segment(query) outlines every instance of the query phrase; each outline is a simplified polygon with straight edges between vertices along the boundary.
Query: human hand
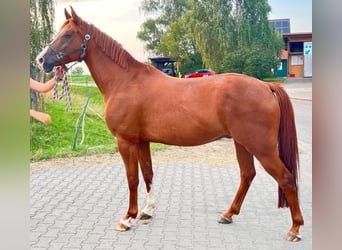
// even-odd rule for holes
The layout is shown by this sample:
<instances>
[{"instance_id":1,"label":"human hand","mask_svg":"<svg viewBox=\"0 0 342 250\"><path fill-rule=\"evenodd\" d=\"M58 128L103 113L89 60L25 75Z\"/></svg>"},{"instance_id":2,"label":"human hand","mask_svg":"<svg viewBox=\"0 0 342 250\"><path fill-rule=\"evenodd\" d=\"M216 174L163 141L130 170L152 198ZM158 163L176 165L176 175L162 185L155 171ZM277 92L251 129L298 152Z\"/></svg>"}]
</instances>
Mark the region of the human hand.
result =
<instances>
[{"instance_id":1,"label":"human hand","mask_svg":"<svg viewBox=\"0 0 342 250\"><path fill-rule=\"evenodd\" d=\"M58 80L60 80L64 78L64 70L62 66L57 66L55 69L55 75L57 76Z\"/></svg>"},{"instance_id":2,"label":"human hand","mask_svg":"<svg viewBox=\"0 0 342 250\"><path fill-rule=\"evenodd\" d=\"M45 124L47 124L51 122L51 118L50 115L45 113L41 112L31 109L30 110L30 116L39 121Z\"/></svg>"},{"instance_id":3,"label":"human hand","mask_svg":"<svg viewBox=\"0 0 342 250\"><path fill-rule=\"evenodd\" d=\"M45 124L47 124L51 122L51 118L50 115L43 113L41 113L38 119L39 121Z\"/></svg>"}]
</instances>

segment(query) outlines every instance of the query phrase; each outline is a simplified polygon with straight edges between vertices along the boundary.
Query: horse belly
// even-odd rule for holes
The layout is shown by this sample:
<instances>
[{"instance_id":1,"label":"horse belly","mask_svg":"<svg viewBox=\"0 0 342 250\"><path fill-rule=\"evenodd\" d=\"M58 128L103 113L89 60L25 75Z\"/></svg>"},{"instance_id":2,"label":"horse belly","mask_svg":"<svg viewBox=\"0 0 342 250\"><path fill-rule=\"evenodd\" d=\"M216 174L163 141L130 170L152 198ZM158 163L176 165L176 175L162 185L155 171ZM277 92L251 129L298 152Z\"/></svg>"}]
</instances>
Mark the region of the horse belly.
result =
<instances>
[{"instance_id":1,"label":"horse belly","mask_svg":"<svg viewBox=\"0 0 342 250\"><path fill-rule=\"evenodd\" d=\"M208 130L203 133L195 133L193 132L189 133L181 132L173 130L169 130L164 132L163 135L160 134L156 136L151 136L148 140L148 141L161 143L170 145L185 146L195 146L205 144L216 140L220 138L224 137L224 134L212 133L208 133Z\"/></svg>"},{"instance_id":2,"label":"horse belly","mask_svg":"<svg viewBox=\"0 0 342 250\"><path fill-rule=\"evenodd\" d=\"M155 122L150 123L144 130L144 136L148 141L158 142L171 145L186 146L194 146L204 144L215 140L222 137L229 137L228 133L225 133L218 119L214 117L200 117L202 118L187 116L183 114L181 115L172 115L172 117L165 117Z\"/></svg>"}]
</instances>

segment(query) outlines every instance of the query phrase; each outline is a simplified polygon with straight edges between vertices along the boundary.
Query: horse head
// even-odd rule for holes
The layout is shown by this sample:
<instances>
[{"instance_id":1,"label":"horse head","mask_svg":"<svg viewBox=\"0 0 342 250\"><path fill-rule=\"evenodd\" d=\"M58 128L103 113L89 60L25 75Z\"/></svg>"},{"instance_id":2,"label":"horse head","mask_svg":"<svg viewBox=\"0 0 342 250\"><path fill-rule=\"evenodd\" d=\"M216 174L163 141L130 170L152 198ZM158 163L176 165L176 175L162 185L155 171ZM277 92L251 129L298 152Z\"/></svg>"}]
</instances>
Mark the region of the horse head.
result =
<instances>
[{"instance_id":1,"label":"horse head","mask_svg":"<svg viewBox=\"0 0 342 250\"><path fill-rule=\"evenodd\" d=\"M89 39L90 41L91 25L85 28L85 23L75 12L71 6L71 16L65 8L65 14L66 20L61 27L57 34L56 38L37 55L36 61L40 68L47 72L50 72L54 66L62 66L67 72L66 64L75 61L81 61L85 59L87 46Z\"/></svg>"}]
</instances>

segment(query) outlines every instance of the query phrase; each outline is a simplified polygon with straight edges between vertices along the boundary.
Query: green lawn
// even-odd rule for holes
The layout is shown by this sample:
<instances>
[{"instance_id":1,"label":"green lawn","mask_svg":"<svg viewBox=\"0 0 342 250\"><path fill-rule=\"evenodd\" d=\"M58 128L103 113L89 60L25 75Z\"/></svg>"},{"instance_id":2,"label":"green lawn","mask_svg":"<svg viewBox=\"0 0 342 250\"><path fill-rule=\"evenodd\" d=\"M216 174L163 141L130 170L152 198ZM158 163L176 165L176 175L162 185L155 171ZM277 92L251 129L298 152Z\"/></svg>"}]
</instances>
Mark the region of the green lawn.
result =
<instances>
[{"instance_id":1,"label":"green lawn","mask_svg":"<svg viewBox=\"0 0 342 250\"><path fill-rule=\"evenodd\" d=\"M94 87L90 87L70 86L71 97L73 112L65 112L65 99L57 101L50 98L44 98L44 104L41 110L49 114L52 118L51 124L43 124L34 120L31 123L31 160L38 160L56 157L66 157L82 155L89 153L95 153L99 151L104 152L115 152L116 146L114 138L108 130L104 121L100 116L103 116L103 99L98 89ZM76 130L76 126L78 119L82 112L83 108L88 96L89 92L92 92L85 118L84 129L84 141L82 145L79 145L82 138L82 132L78 134L77 146L75 150L72 149ZM99 150L92 150L94 148Z\"/></svg>"},{"instance_id":2,"label":"green lawn","mask_svg":"<svg viewBox=\"0 0 342 250\"><path fill-rule=\"evenodd\" d=\"M75 74L71 75L68 75L68 81L71 83L75 82L76 83L93 83L94 81L91 75Z\"/></svg>"},{"instance_id":3,"label":"green lawn","mask_svg":"<svg viewBox=\"0 0 342 250\"><path fill-rule=\"evenodd\" d=\"M70 86L71 97L73 112L65 112L65 99L59 100L54 100L49 96L43 99L44 105L39 109L49 114L52 118L51 124L43 124L37 121L32 120L30 128L31 136L31 160L34 161L51 158L62 157L72 157L91 154L102 153L113 153L117 151L117 148L115 139L108 129L103 118L104 108L103 99L97 87ZM84 125L84 140L82 145L80 145L82 137L82 129L79 131L75 150L73 150L74 140L78 119L82 113L83 107L87 100L89 93L92 93L86 113ZM155 150L166 148L166 146L159 144L152 144L150 149Z\"/></svg>"},{"instance_id":4,"label":"green lawn","mask_svg":"<svg viewBox=\"0 0 342 250\"><path fill-rule=\"evenodd\" d=\"M263 79L264 81L269 82L277 82L282 83L284 82L286 78L284 77L271 77Z\"/></svg>"}]
</instances>

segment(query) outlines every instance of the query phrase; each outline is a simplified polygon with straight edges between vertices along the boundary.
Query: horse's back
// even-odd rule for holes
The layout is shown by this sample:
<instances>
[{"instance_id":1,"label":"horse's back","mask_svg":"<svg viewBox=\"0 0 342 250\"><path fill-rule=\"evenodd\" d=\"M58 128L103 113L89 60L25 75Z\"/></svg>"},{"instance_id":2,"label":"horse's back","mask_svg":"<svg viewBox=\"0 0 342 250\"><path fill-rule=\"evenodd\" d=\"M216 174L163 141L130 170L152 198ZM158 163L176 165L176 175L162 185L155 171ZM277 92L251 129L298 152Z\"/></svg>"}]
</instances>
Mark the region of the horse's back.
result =
<instances>
[{"instance_id":1,"label":"horse's back","mask_svg":"<svg viewBox=\"0 0 342 250\"><path fill-rule=\"evenodd\" d=\"M268 85L260 80L240 74L220 74L204 78L186 79L175 79L168 77L160 80L154 84L152 82L146 83L145 90L148 97L144 96L143 110L141 118L142 130L141 134L144 138L162 142L167 144L188 145L196 145L211 141L221 137L237 137L237 139L244 135L248 135L257 128L262 129L266 125L271 129L276 130L276 121L279 114L279 109Z\"/></svg>"}]
</instances>

